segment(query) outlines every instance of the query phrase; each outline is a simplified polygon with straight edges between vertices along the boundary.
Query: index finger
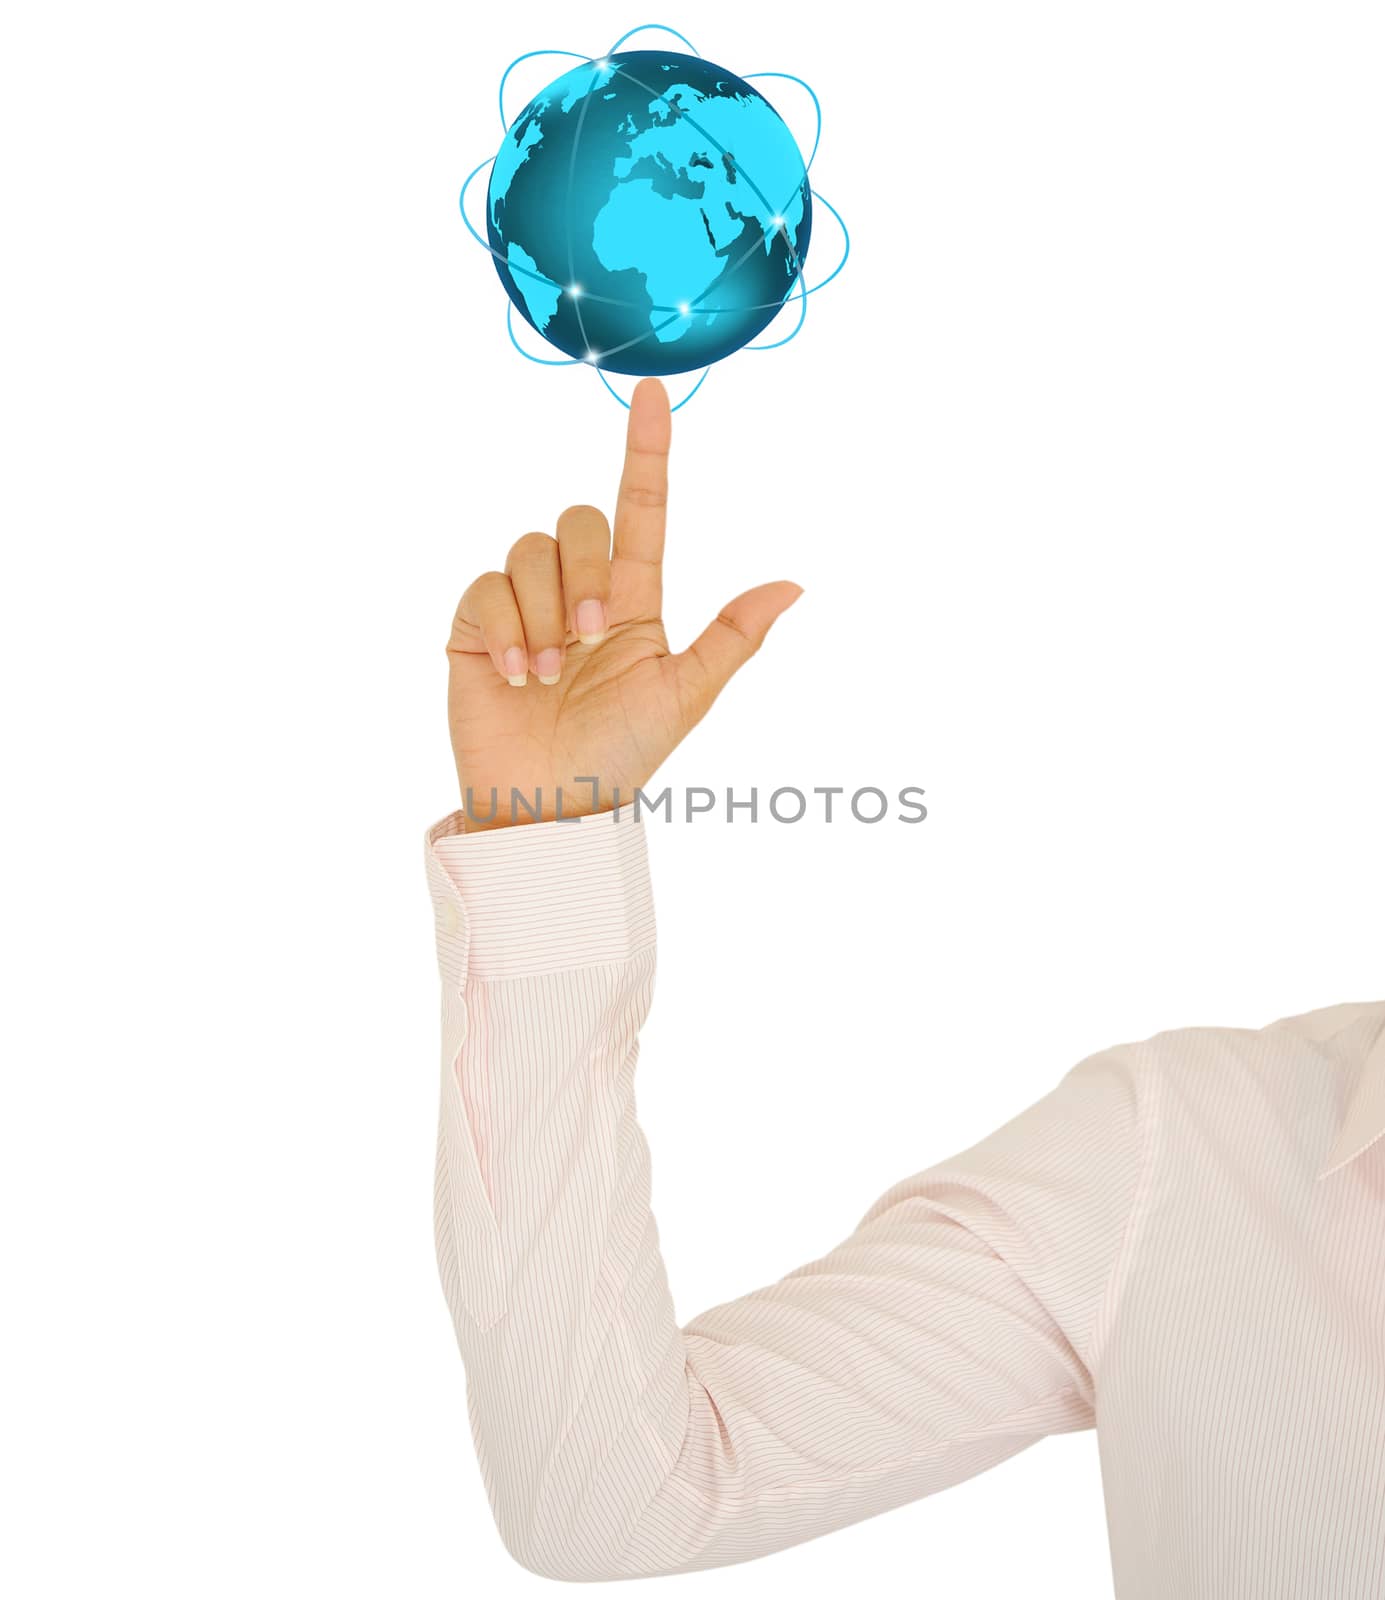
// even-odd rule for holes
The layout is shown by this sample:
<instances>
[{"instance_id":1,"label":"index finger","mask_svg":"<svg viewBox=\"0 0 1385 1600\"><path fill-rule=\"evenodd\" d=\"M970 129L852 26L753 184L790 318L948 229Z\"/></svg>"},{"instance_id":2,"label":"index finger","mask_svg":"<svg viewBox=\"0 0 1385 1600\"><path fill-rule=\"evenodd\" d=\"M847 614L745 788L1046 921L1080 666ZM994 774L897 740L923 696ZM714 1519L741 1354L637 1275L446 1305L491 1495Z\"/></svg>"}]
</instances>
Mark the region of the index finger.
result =
<instances>
[{"instance_id":1,"label":"index finger","mask_svg":"<svg viewBox=\"0 0 1385 1600\"><path fill-rule=\"evenodd\" d=\"M663 556L668 488L667 465L671 436L671 416L667 394L660 380L646 377L636 386L631 400L627 428L626 453L613 524L613 558L658 568Z\"/></svg>"}]
</instances>

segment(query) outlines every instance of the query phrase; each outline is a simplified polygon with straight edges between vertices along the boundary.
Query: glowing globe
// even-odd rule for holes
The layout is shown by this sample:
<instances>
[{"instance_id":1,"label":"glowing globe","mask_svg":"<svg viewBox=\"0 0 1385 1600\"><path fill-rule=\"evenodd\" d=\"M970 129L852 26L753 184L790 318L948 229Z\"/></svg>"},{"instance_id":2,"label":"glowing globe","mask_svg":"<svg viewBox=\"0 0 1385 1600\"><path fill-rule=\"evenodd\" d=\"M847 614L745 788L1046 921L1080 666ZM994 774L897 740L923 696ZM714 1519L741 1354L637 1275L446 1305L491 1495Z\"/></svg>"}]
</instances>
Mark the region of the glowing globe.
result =
<instances>
[{"instance_id":1,"label":"glowing globe","mask_svg":"<svg viewBox=\"0 0 1385 1600\"><path fill-rule=\"evenodd\" d=\"M809 247L813 205L803 158L786 124L763 96L738 76L693 55L633 50L577 66L537 94L510 126L493 164L487 199L488 237L498 273L515 307L543 338L568 356L620 374L667 375L705 367L740 349L765 329L797 285Z\"/></svg>"}]
</instances>

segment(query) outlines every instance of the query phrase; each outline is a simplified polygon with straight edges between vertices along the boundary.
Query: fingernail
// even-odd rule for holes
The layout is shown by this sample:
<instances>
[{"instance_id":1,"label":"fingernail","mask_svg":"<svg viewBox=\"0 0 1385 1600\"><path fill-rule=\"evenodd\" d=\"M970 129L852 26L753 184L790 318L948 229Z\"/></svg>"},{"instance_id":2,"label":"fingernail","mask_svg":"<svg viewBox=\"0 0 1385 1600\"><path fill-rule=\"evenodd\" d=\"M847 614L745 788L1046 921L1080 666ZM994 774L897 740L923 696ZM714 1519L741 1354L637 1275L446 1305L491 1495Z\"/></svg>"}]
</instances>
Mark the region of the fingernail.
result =
<instances>
[{"instance_id":1,"label":"fingernail","mask_svg":"<svg viewBox=\"0 0 1385 1600\"><path fill-rule=\"evenodd\" d=\"M533 664L541 685L553 685L559 681L561 670L561 652L556 648L549 648L539 651Z\"/></svg>"},{"instance_id":2,"label":"fingernail","mask_svg":"<svg viewBox=\"0 0 1385 1600\"><path fill-rule=\"evenodd\" d=\"M576 630L581 641L587 644L598 644L606 632L606 607L600 600L588 599L577 604L575 615Z\"/></svg>"},{"instance_id":3,"label":"fingernail","mask_svg":"<svg viewBox=\"0 0 1385 1600\"><path fill-rule=\"evenodd\" d=\"M506 650L503 657L503 669L508 682L511 686L524 687L527 680L527 662L524 650L515 646Z\"/></svg>"}]
</instances>

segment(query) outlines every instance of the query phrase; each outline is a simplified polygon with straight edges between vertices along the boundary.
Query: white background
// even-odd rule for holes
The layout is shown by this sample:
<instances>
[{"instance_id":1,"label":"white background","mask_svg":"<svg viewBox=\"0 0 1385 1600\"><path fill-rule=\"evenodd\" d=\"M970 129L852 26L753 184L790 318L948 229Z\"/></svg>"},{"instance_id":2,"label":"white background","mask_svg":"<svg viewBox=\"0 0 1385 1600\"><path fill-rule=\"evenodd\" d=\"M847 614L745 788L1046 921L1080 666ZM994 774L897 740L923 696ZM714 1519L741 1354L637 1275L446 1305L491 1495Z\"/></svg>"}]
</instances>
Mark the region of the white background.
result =
<instances>
[{"instance_id":1,"label":"white background","mask_svg":"<svg viewBox=\"0 0 1385 1600\"><path fill-rule=\"evenodd\" d=\"M611 501L624 416L589 371L532 368L509 349L497 277L455 214L460 178L499 143L495 85L511 57L544 45L597 53L647 14L622 5L298 4L8 7L0 45L3 255L4 1049L0 1586L16 1595L521 1595L540 1591L495 1537L467 1431L463 1373L435 1274L431 1226L438 1002L421 832L457 802L443 715L445 630L465 582L571 501ZM925 787L925 825L659 825L653 839L662 969L639 1076L660 1229L680 1317L773 1279L839 1240L887 1184L982 1137L1096 1048L1188 1023L1248 1025L1385 990L1382 685L1385 39L1377 5L1226 3L750 7L706 0L661 16L733 72L793 71L816 85L827 115L813 181L850 221L854 255L790 347L729 360L676 422L667 620L680 647L732 593L786 575L807 594L664 774L674 784ZM955 1491L749 1566L676 1579L680 1592L1104 1596L1111 1589L1095 1440L1053 1439ZM829 268L835 245L823 220L809 276Z\"/></svg>"}]
</instances>

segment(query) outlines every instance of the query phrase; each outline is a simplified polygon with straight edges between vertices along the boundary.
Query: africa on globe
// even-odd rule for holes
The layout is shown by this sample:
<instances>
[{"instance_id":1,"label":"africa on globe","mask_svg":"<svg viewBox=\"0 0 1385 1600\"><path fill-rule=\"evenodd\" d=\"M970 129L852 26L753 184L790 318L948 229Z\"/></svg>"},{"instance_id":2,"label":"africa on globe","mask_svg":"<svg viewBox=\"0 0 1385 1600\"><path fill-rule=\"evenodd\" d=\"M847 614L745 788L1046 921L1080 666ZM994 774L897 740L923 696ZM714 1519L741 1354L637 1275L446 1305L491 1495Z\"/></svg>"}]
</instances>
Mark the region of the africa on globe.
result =
<instances>
[{"instance_id":1,"label":"africa on globe","mask_svg":"<svg viewBox=\"0 0 1385 1600\"><path fill-rule=\"evenodd\" d=\"M817 134L806 162L785 119L753 84L694 53L619 49L634 32L661 31L692 45L672 29L648 26L630 32L602 57L586 57L536 94L511 122L504 110L504 84L521 61L567 51L532 51L513 62L501 82L501 119L506 133L496 156L473 171L462 190L462 215L474 237L487 247L515 312L565 359L546 360L527 351L511 327L510 340L528 358L550 366L591 365L619 400L605 373L664 376L704 369L743 348L770 349L789 342L801 328L808 296L840 272L850 245L840 216L809 184ZM817 199L841 228L842 258L821 283L810 286L803 280ZM466 190L487 164L490 168L484 237L467 217ZM792 299L798 308L798 323L786 337L751 345ZM821 109L810 87L787 72L762 72L751 77L790 80L810 96L821 129Z\"/></svg>"}]
</instances>

